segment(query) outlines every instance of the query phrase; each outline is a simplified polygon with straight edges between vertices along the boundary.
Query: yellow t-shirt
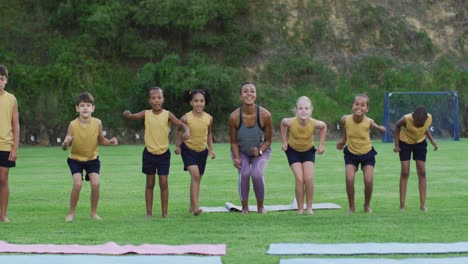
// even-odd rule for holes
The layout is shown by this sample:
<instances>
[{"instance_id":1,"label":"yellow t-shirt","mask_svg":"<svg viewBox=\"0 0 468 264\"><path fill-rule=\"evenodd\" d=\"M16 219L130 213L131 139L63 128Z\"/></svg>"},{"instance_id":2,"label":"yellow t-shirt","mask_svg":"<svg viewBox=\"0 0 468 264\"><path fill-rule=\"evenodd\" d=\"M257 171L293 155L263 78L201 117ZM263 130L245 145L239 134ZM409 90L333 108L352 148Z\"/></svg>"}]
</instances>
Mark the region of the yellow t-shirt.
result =
<instances>
[{"instance_id":1,"label":"yellow t-shirt","mask_svg":"<svg viewBox=\"0 0 468 264\"><path fill-rule=\"evenodd\" d=\"M14 95L5 91L0 97L0 151L11 151L13 147L14 143L13 131L12 122L14 107L16 100Z\"/></svg>"},{"instance_id":2,"label":"yellow t-shirt","mask_svg":"<svg viewBox=\"0 0 468 264\"><path fill-rule=\"evenodd\" d=\"M400 141L402 141L408 144L416 144L421 142L425 140L426 136L425 134L427 130L432 123L432 115L428 113L428 117L425 123L422 127L417 127L414 125L414 121L412 115L413 114L408 114L404 116L406 120L406 126L402 127L400 131Z\"/></svg>"},{"instance_id":3,"label":"yellow t-shirt","mask_svg":"<svg viewBox=\"0 0 468 264\"><path fill-rule=\"evenodd\" d=\"M85 125L81 124L78 118L70 122L72 133L73 140L72 141L71 152L69 158L80 161L86 161L93 160L97 159L98 155L98 140L100 128L101 121L97 118L91 117L90 123Z\"/></svg>"},{"instance_id":4,"label":"yellow t-shirt","mask_svg":"<svg viewBox=\"0 0 468 264\"><path fill-rule=\"evenodd\" d=\"M148 151L153 154L160 155L164 153L168 150L169 146L169 131L170 126L169 115L169 111L165 110L158 114L154 114L152 110L145 110L145 122L144 120L145 127L145 131L144 135L145 145Z\"/></svg>"},{"instance_id":5,"label":"yellow t-shirt","mask_svg":"<svg viewBox=\"0 0 468 264\"><path fill-rule=\"evenodd\" d=\"M200 152L206 149L207 141L208 129L210 125L212 119L211 115L207 114L208 113L203 112L201 117L194 116L192 111L186 114L187 121L187 125L190 131L190 138L184 141L188 148L197 152Z\"/></svg>"},{"instance_id":6,"label":"yellow t-shirt","mask_svg":"<svg viewBox=\"0 0 468 264\"><path fill-rule=\"evenodd\" d=\"M370 137L370 127L371 119L366 116L364 118L360 123L356 123L353 119L353 115L347 115L345 121L345 125L347 142L348 150L352 153L358 155L362 155L368 153L372 148Z\"/></svg>"},{"instance_id":7,"label":"yellow t-shirt","mask_svg":"<svg viewBox=\"0 0 468 264\"><path fill-rule=\"evenodd\" d=\"M302 152L309 150L314 146L315 119L310 118L305 127L300 126L298 118L296 117L291 119L291 124L289 130L289 134L288 145L297 151Z\"/></svg>"}]
</instances>

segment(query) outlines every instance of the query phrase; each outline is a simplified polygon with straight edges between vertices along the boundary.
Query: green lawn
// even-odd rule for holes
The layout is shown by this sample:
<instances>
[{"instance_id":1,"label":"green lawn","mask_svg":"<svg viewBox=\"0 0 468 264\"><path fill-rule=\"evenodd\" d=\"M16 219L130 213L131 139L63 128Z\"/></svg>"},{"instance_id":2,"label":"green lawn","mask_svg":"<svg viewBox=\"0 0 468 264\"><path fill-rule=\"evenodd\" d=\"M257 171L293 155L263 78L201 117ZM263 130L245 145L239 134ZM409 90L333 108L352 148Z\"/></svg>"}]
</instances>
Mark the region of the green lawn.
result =
<instances>
[{"instance_id":1,"label":"green lawn","mask_svg":"<svg viewBox=\"0 0 468 264\"><path fill-rule=\"evenodd\" d=\"M243 215L235 213L205 213L197 217L188 214L189 198L189 174L182 170L181 156L173 155L169 184L170 191L168 219L161 219L158 187L155 192L154 219L148 220L145 216L144 192L145 176L140 173L142 146L100 147L100 158L102 162L101 197L98 211L102 221L90 221L89 216L90 189L88 182L84 186L74 222L66 223L64 219L68 211L69 195L72 183L66 160L68 153L57 147L21 147L16 168L10 170L10 190L9 217L13 222L0 225L0 239L12 243L100 244L113 241L119 244L136 244L149 243L174 245L196 243L227 243L227 255L222 257L224 263L278 263L280 257L265 255L270 243L290 242L307 243L392 242L445 242L468 241L468 140L459 141L438 141L439 149L436 153L430 148L426 165L428 181L428 212L419 212L419 202L414 163L412 164L407 199L407 211L399 212L399 163L397 154L393 153L393 144L373 142L378 153L374 181L374 193L371 205L374 213L363 214L363 179L360 171L356 178L356 201L359 209L352 215L347 214L347 203L344 178L344 164L341 151L335 149L335 142L329 140L325 154L316 158L315 193L314 202L329 202L341 205L344 209L332 210L315 210L315 215L297 215L294 211L280 212L271 212L265 215L254 213ZM222 206L227 200L239 204L237 190L237 174L231 163L228 144L215 144L217 159L208 161L207 170L202 182L200 206ZM294 179L279 143L274 143L272 158L266 172L266 195L265 204L289 204L294 198ZM251 190L251 204L255 204L254 194ZM438 257L432 255L419 257Z\"/></svg>"}]
</instances>

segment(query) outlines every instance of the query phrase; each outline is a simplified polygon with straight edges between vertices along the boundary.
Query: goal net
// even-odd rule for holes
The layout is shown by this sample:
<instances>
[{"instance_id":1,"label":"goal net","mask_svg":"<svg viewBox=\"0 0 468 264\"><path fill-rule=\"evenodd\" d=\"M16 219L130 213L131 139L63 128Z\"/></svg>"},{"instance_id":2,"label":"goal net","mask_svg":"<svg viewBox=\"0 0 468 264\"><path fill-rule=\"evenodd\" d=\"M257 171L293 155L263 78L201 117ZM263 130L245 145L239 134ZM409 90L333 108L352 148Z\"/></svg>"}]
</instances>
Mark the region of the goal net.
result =
<instances>
[{"instance_id":1,"label":"goal net","mask_svg":"<svg viewBox=\"0 0 468 264\"><path fill-rule=\"evenodd\" d=\"M420 106L424 106L433 118L431 127L429 128L434 138L444 138L448 139L459 140L460 135L458 99L457 91L447 91L445 92L386 92L384 100L384 111L383 124L386 128L386 132L381 140L384 142L393 142L395 123L404 115L413 112L416 107Z\"/></svg>"}]
</instances>

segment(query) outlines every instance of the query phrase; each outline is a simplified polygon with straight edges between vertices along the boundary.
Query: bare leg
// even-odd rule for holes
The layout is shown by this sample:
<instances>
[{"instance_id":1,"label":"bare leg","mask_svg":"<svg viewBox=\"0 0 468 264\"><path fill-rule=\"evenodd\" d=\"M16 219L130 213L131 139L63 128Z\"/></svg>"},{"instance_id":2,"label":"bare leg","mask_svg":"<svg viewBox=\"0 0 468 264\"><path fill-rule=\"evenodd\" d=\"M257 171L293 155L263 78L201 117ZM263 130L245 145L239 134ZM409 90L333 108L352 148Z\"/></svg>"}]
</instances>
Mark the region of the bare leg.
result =
<instances>
[{"instance_id":1,"label":"bare leg","mask_svg":"<svg viewBox=\"0 0 468 264\"><path fill-rule=\"evenodd\" d=\"M199 169L197 165L192 165L187 168L191 176L190 193L190 207L189 212L195 215L195 216L199 215L202 211L199 207L199 192L200 188L201 176L199 172Z\"/></svg>"},{"instance_id":2,"label":"bare leg","mask_svg":"<svg viewBox=\"0 0 468 264\"><path fill-rule=\"evenodd\" d=\"M168 198L169 194L168 185L168 176L166 175L159 175L160 198L161 200L162 217L167 219L168 209Z\"/></svg>"},{"instance_id":3,"label":"bare leg","mask_svg":"<svg viewBox=\"0 0 468 264\"><path fill-rule=\"evenodd\" d=\"M91 186L91 219L95 220L99 220L101 219L97 213L97 209L100 195L100 179L99 174L93 173L89 174L89 175Z\"/></svg>"},{"instance_id":4,"label":"bare leg","mask_svg":"<svg viewBox=\"0 0 468 264\"><path fill-rule=\"evenodd\" d=\"M419 184L420 204L420 210L425 211L427 211L426 202L426 196L427 182L425 166L425 162L423 161L417 160L416 163L417 172L418 176Z\"/></svg>"},{"instance_id":5,"label":"bare leg","mask_svg":"<svg viewBox=\"0 0 468 264\"><path fill-rule=\"evenodd\" d=\"M407 189L407 185L409 176L410 168L410 162L411 161L407 160L405 161L401 161L400 183L400 211L404 211L405 209L405 205Z\"/></svg>"},{"instance_id":6,"label":"bare leg","mask_svg":"<svg viewBox=\"0 0 468 264\"><path fill-rule=\"evenodd\" d=\"M70 196L70 206L69 213L65 219L68 223L69 222L73 221L75 215L76 207L78 202L83 180L82 179L82 175L79 173L77 173L72 175L73 181L73 185L72 190Z\"/></svg>"},{"instance_id":7,"label":"bare leg","mask_svg":"<svg viewBox=\"0 0 468 264\"><path fill-rule=\"evenodd\" d=\"M145 196L146 206L147 216L148 218L152 217L153 201L153 195L155 183L155 175L153 174L151 175L147 175L146 179Z\"/></svg>"},{"instance_id":8,"label":"bare leg","mask_svg":"<svg viewBox=\"0 0 468 264\"><path fill-rule=\"evenodd\" d=\"M307 213L309 214L313 214L312 203L313 203L314 187L314 173L315 169L314 164L313 162L304 162L303 165L303 171L305 187L306 199L306 205Z\"/></svg>"},{"instance_id":9,"label":"bare leg","mask_svg":"<svg viewBox=\"0 0 468 264\"><path fill-rule=\"evenodd\" d=\"M242 205L242 214L247 214L249 213L248 202L249 201L241 201Z\"/></svg>"},{"instance_id":10,"label":"bare leg","mask_svg":"<svg viewBox=\"0 0 468 264\"><path fill-rule=\"evenodd\" d=\"M354 202L355 192L354 183L355 175L357 168L353 165L349 164L345 166L346 172L346 188L349 206L348 214L349 213L354 213L355 211L355 200Z\"/></svg>"},{"instance_id":11,"label":"bare leg","mask_svg":"<svg viewBox=\"0 0 468 264\"><path fill-rule=\"evenodd\" d=\"M261 214L266 214L266 210L264 208L263 200L257 200L257 212Z\"/></svg>"},{"instance_id":12,"label":"bare leg","mask_svg":"<svg viewBox=\"0 0 468 264\"><path fill-rule=\"evenodd\" d=\"M365 165L363 169L364 177L364 184L365 186L364 191L365 195L364 212L369 213L373 211L370 207L370 203L373 191L373 181L374 167L369 165Z\"/></svg>"},{"instance_id":13,"label":"bare leg","mask_svg":"<svg viewBox=\"0 0 468 264\"><path fill-rule=\"evenodd\" d=\"M9 168L0 166L0 222L9 222L9 220L7 216L7 210L9 198L9 183L8 179L9 173Z\"/></svg>"},{"instance_id":14,"label":"bare leg","mask_svg":"<svg viewBox=\"0 0 468 264\"><path fill-rule=\"evenodd\" d=\"M302 164L298 162L291 164L291 170L292 170L295 177L295 194L297 205L297 213L299 214L303 214L304 210L304 178Z\"/></svg>"}]
</instances>

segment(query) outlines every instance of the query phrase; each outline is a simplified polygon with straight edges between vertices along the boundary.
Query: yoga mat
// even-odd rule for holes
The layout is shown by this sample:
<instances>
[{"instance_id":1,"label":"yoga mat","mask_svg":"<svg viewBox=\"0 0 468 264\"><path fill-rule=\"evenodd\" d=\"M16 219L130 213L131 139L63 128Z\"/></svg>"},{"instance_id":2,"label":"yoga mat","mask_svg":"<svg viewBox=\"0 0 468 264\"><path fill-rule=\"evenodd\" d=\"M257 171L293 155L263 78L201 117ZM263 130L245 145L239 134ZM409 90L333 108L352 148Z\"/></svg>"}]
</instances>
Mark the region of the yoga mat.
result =
<instances>
[{"instance_id":1,"label":"yoga mat","mask_svg":"<svg viewBox=\"0 0 468 264\"><path fill-rule=\"evenodd\" d=\"M205 255L226 255L226 244L199 244L177 245L145 244L136 246L134 245L119 245L113 242L97 245L79 245L75 244L69 245L47 244L11 244L0 240L0 253L30 253L45 254L49 253L56 254L81 254L116 255L131 254L154 255L192 254Z\"/></svg>"},{"instance_id":2,"label":"yoga mat","mask_svg":"<svg viewBox=\"0 0 468 264\"><path fill-rule=\"evenodd\" d=\"M241 212L242 207L234 204L230 202L226 202L224 207L200 207L203 212ZM297 203L295 198L290 204L282 205L265 205L264 207L266 211L280 211L297 210ZM320 209L338 209L343 208L337 204L331 203L313 203L311 207L315 210ZM256 205L249 206L249 211L253 211L253 212L257 211ZM306 204L304 204L304 208L306 208Z\"/></svg>"},{"instance_id":3,"label":"yoga mat","mask_svg":"<svg viewBox=\"0 0 468 264\"><path fill-rule=\"evenodd\" d=\"M454 243L358 243L336 244L309 244L287 243L275 243L271 244L266 254L279 255L299 255L303 254L314 255L347 255L370 254L435 254L458 253L468 252L468 242L458 242Z\"/></svg>"},{"instance_id":4,"label":"yoga mat","mask_svg":"<svg viewBox=\"0 0 468 264\"><path fill-rule=\"evenodd\" d=\"M450 258L415 258L397 259L367 258L330 258L326 259L322 258L312 258L280 259L280 264L373 264L377 263L382 264L448 264L446 263L455 264L464 264L468 263L468 257L452 257Z\"/></svg>"},{"instance_id":5,"label":"yoga mat","mask_svg":"<svg viewBox=\"0 0 468 264\"><path fill-rule=\"evenodd\" d=\"M7 264L12 263L25 264L23 263L32 264L81 264L86 263L109 264L153 264L157 263L174 264L222 264L221 257L217 256L199 257L201 256L144 256L140 255L132 256L108 256L86 255L44 255L29 254L25 255L0 255L0 263L4 263Z\"/></svg>"}]
</instances>

